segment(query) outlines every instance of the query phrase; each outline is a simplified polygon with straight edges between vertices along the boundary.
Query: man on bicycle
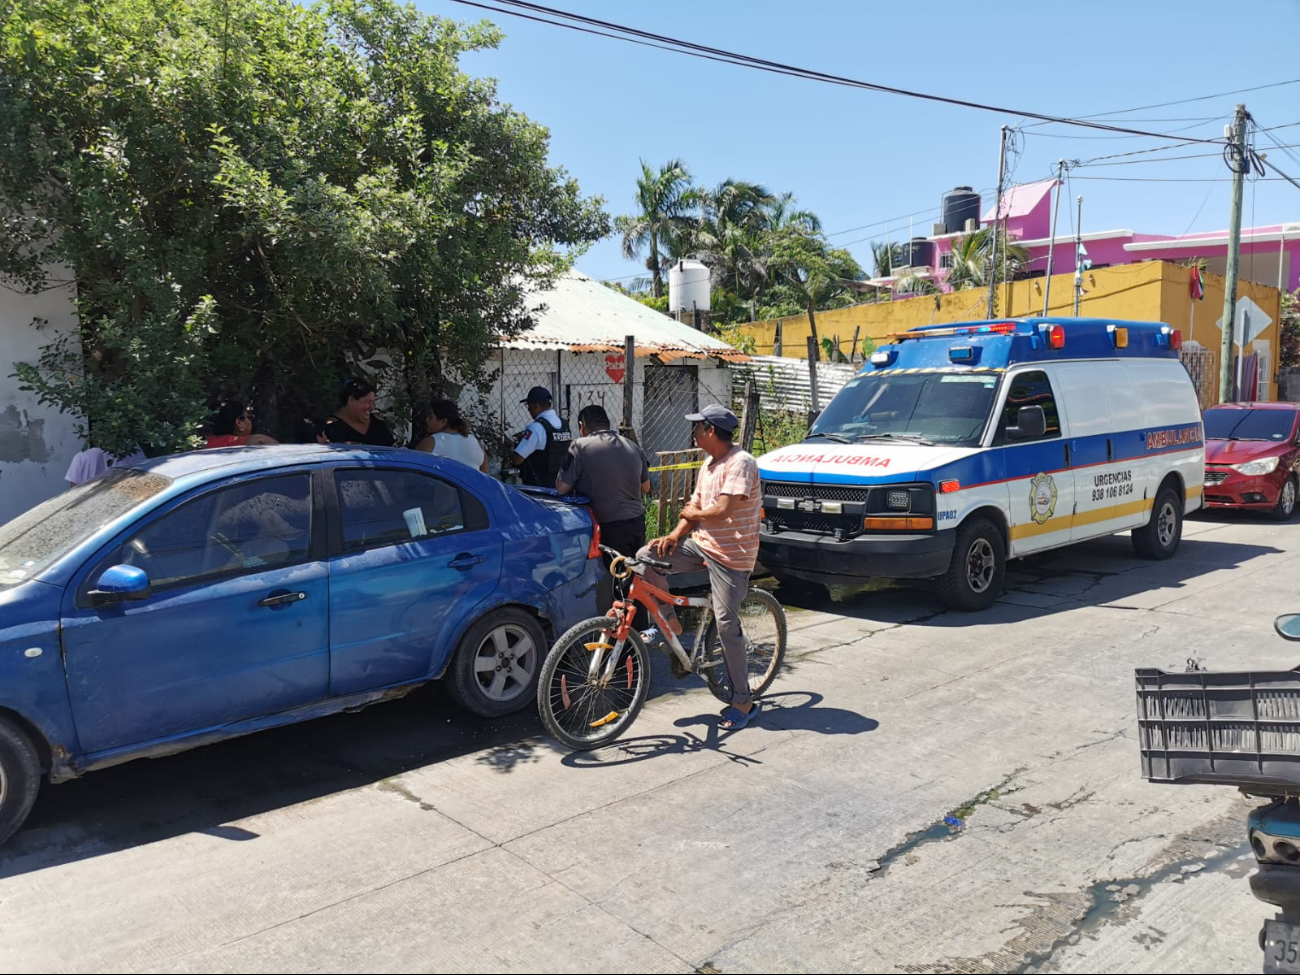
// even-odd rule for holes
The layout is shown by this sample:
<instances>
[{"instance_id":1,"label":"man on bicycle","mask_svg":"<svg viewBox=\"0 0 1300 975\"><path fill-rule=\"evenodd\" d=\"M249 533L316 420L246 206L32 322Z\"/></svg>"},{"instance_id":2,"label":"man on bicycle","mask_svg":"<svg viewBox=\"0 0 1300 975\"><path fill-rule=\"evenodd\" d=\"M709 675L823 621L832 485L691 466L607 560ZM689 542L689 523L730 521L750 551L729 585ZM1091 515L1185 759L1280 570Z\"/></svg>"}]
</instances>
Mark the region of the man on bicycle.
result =
<instances>
[{"instance_id":1,"label":"man on bicycle","mask_svg":"<svg viewBox=\"0 0 1300 975\"><path fill-rule=\"evenodd\" d=\"M688 416L696 445L709 456L701 468L693 494L673 531L639 550L638 558L652 557L670 563L670 572L689 572L708 567L713 608L733 695L731 703L722 715L724 729L743 729L761 710L750 693L746 652L738 611L747 593L749 576L757 560L761 514L760 478L755 458L732 442L739 420L732 411L714 403ZM682 632L673 607L663 606L664 621L675 635ZM647 567L643 577L652 585L667 590L667 582L657 570ZM657 642L660 635L653 629L644 634L647 643Z\"/></svg>"}]
</instances>

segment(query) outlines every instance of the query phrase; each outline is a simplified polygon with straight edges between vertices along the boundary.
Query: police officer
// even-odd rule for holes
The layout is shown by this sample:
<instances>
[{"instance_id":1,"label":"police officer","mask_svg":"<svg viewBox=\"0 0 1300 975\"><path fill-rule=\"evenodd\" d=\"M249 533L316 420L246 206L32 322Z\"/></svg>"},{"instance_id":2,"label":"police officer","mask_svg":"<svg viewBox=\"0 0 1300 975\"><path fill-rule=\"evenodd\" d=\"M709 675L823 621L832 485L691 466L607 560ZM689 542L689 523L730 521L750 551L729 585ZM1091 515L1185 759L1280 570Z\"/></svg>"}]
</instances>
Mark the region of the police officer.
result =
<instances>
[{"instance_id":1,"label":"police officer","mask_svg":"<svg viewBox=\"0 0 1300 975\"><path fill-rule=\"evenodd\" d=\"M565 466L555 481L558 493L564 496L572 492L590 497L603 544L627 556L633 556L645 542L645 524L643 498L651 490L647 457L637 444L611 429L609 417L602 405L590 404L579 412L579 439L572 444Z\"/></svg>"},{"instance_id":2,"label":"police officer","mask_svg":"<svg viewBox=\"0 0 1300 975\"><path fill-rule=\"evenodd\" d=\"M525 485L555 487L556 478L566 459L573 439L568 422L561 419L552 406L551 392L544 387L534 386L522 402L526 406L533 420L525 430L511 457L512 463L520 469L521 479Z\"/></svg>"}]
</instances>

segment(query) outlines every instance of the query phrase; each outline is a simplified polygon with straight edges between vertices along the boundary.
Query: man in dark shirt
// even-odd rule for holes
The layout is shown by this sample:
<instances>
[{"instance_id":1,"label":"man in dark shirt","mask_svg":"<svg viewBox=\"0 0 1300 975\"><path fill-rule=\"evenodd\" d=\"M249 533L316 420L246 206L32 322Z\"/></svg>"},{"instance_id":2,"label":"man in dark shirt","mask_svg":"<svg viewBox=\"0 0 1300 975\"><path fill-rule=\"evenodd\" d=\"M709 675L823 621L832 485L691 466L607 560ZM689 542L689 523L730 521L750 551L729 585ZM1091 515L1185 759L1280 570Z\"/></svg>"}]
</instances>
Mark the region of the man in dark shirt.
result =
<instances>
[{"instance_id":1,"label":"man in dark shirt","mask_svg":"<svg viewBox=\"0 0 1300 975\"><path fill-rule=\"evenodd\" d=\"M579 412L579 439L572 444L567 460L556 481L556 487L561 496L572 492L590 497L603 544L625 555L634 556L645 540L643 496L650 492L648 461L640 447L610 428L610 419L602 406L592 404Z\"/></svg>"}]
</instances>

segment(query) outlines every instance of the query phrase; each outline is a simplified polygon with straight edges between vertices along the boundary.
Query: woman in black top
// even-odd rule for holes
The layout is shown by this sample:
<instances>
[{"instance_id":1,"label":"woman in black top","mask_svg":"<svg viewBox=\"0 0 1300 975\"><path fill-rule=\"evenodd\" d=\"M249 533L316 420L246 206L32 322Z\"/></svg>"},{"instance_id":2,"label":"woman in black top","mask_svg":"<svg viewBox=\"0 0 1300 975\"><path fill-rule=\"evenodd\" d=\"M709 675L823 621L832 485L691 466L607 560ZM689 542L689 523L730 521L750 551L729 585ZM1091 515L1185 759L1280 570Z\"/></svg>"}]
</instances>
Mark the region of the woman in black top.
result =
<instances>
[{"instance_id":1,"label":"woman in black top","mask_svg":"<svg viewBox=\"0 0 1300 975\"><path fill-rule=\"evenodd\" d=\"M396 443L390 428L373 413L375 405L375 391L373 386L365 380L350 379L342 387L339 398L340 405L336 413L325 421L324 432L329 441L335 443L380 446L392 446Z\"/></svg>"}]
</instances>

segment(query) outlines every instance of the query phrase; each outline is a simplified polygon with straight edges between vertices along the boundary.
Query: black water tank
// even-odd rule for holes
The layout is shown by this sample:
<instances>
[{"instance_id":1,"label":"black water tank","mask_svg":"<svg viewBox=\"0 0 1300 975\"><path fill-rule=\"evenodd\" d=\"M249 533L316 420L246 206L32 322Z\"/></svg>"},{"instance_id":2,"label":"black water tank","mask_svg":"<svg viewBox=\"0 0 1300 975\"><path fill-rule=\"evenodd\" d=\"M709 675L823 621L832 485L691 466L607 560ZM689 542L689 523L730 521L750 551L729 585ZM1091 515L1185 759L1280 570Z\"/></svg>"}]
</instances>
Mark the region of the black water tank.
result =
<instances>
[{"instance_id":1,"label":"black water tank","mask_svg":"<svg viewBox=\"0 0 1300 975\"><path fill-rule=\"evenodd\" d=\"M923 237L912 237L907 246L907 264L912 267L933 266L934 262L935 247L934 243Z\"/></svg>"},{"instance_id":2,"label":"black water tank","mask_svg":"<svg viewBox=\"0 0 1300 975\"><path fill-rule=\"evenodd\" d=\"M965 233L967 219L974 219L978 229L982 197L969 186L958 186L944 195L942 204L943 222L948 233Z\"/></svg>"}]
</instances>

